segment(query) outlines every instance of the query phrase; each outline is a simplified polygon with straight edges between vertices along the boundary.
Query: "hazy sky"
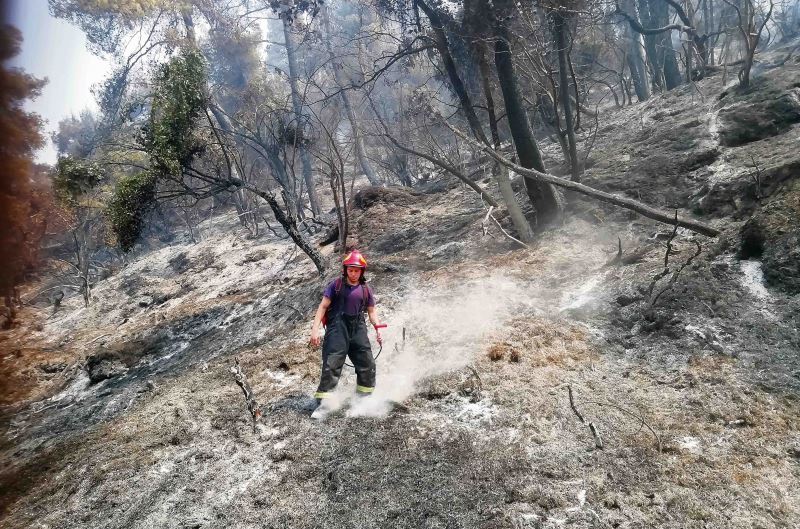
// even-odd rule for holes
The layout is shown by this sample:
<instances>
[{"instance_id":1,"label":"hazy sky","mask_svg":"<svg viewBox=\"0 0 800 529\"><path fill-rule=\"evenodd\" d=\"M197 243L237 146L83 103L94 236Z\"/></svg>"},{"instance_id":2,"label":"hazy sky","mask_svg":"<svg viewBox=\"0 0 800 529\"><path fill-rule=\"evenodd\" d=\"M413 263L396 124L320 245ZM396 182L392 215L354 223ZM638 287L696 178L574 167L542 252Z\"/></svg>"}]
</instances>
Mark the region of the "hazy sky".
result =
<instances>
[{"instance_id":1,"label":"hazy sky","mask_svg":"<svg viewBox=\"0 0 800 529\"><path fill-rule=\"evenodd\" d=\"M85 37L81 31L64 20L54 18L49 13L47 0L16 0L11 2L9 13L10 22L21 30L24 39L21 53L10 64L20 67L37 78L48 78L49 82L44 88L40 97L27 105L28 109L39 113L46 121L47 146L37 153L37 162L55 163L56 152L49 138L50 132L55 130L60 120L71 115L78 115L84 108L97 109L96 104L90 90L92 85L102 80L108 70L107 62L87 52Z\"/></svg>"}]
</instances>

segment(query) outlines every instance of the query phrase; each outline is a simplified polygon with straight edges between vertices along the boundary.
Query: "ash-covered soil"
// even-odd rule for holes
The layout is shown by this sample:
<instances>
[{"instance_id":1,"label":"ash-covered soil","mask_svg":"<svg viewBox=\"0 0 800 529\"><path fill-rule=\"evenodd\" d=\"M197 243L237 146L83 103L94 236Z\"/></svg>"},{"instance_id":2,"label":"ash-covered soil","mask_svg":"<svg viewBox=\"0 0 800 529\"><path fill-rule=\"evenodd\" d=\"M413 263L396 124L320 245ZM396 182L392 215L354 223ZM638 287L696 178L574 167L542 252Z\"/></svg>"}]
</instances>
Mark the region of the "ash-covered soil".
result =
<instances>
[{"instance_id":1,"label":"ash-covered soil","mask_svg":"<svg viewBox=\"0 0 800 529\"><path fill-rule=\"evenodd\" d=\"M723 91L719 73L697 84L625 109L605 109L585 182L694 215L725 230L714 240L637 217L627 212L573 197L564 223L542 234L531 248L519 248L490 222L484 235L485 207L472 191L456 186L428 194L366 188L353 202L353 239L368 255L380 313L388 323L375 396L355 402L353 372L347 370L339 389L340 410L321 423L310 420L308 406L319 375L319 352L306 345L311 319L325 281L288 242L274 238L246 239L230 213L201 226L202 242L172 245L144 254L97 286L88 310L77 297L66 299L61 310L25 307L20 326L0 335L0 368L10 389L3 397L0 487L0 527L70 528L435 527L797 527L800 523L800 308L795 269L781 248L797 251L797 124L790 123L746 142L721 140L740 106L764 104L764 91L789 94L799 66L794 62L783 68L764 68L750 96ZM255 432L229 368L237 356L265 412ZM603 449L575 411L596 427Z\"/></svg>"}]
</instances>

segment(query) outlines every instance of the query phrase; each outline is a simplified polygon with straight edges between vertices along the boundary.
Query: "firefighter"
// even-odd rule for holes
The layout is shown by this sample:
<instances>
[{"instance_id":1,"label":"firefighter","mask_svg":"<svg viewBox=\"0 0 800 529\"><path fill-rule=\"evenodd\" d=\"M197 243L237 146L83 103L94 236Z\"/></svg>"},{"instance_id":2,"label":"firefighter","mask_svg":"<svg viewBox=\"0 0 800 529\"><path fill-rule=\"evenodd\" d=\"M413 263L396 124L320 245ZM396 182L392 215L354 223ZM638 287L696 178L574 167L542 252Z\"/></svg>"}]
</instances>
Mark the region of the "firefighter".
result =
<instances>
[{"instance_id":1,"label":"firefighter","mask_svg":"<svg viewBox=\"0 0 800 529\"><path fill-rule=\"evenodd\" d=\"M326 326L322 350L322 368L321 379L315 396L318 406L312 417L319 418L326 414L325 400L336 387L346 358L349 357L356 371L357 381L356 391L358 396L368 396L374 391L376 374L375 362L368 337L364 315L365 311L375 329L377 342L382 344L382 338L379 330L381 326L376 312L373 292L367 284L365 276L367 261L359 251L354 250L342 259L342 276L328 284L324 291L322 300L317 309L311 331L310 344L315 347L320 345L319 329L321 324Z\"/></svg>"}]
</instances>

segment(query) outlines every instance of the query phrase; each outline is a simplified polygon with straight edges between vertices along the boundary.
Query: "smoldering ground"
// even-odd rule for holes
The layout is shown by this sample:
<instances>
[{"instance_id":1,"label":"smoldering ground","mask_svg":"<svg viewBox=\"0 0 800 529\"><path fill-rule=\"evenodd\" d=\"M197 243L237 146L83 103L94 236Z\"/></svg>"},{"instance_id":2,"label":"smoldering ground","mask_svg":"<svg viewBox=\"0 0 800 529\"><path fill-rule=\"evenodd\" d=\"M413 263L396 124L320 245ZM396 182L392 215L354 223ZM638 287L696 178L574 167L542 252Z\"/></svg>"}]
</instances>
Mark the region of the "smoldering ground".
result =
<instances>
[{"instance_id":1,"label":"smoldering ground","mask_svg":"<svg viewBox=\"0 0 800 529\"><path fill-rule=\"evenodd\" d=\"M579 262L571 281L564 278L563 291L551 292L535 285L536 281L493 270L480 268L467 275L439 280L435 277L410 279L400 290L404 297L380 307L382 320L391 323L382 333L384 348L378 359L378 381L375 392L368 398L348 399L353 391L353 370L347 368L333 399L333 409L349 403L348 416L385 417L395 403L402 402L414 394L425 381L437 376L457 371L473 363L492 341L508 332L508 325L521 314L557 315L560 311L580 307L589 302L595 289L601 288L602 275L592 276L586 283L577 271L584 268ZM379 351L373 344L374 354Z\"/></svg>"}]
</instances>

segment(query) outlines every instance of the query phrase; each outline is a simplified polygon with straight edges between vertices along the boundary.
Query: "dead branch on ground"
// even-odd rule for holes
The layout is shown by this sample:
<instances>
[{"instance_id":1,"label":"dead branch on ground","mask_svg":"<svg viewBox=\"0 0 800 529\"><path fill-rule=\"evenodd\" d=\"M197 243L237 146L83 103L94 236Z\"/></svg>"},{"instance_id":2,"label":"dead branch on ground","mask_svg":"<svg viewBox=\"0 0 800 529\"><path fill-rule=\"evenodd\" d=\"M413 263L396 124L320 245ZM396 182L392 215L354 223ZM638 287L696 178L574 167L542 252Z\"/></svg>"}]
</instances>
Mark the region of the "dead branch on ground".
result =
<instances>
[{"instance_id":1,"label":"dead branch on ground","mask_svg":"<svg viewBox=\"0 0 800 529\"><path fill-rule=\"evenodd\" d=\"M610 402L603 402L593 401L586 401L587 404L593 404L600 407L607 406L615 409L633 417L640 421L642 426L647 428L651 433L655 439L658 451L660 454L662 451L662 443L660 437L650 425L645 420L641 414L637 414L623 407Z\"/></svg>"},{"instance_id":2,"label":"dead branch on ground","mask_svg":"<svg viewBox=\"0 0 800 529\"><path fill-rule=\"evenodd\" d=\"M253 433L256 433L256 428L257 422L262 418L262 411L256 400L253 392L241 368L238 358L234 358L234 366L230 368L230 372L233 374L235 382L242 389L247 406L253 421Z\"/></svg>"},{"instance_id":3,"label":"dead branch on ground","mask_svg":"<svg viewBox=\"0 0 800 529\"><path fill-rule=\"evenodd\" d=\"M488 221L491 214L494 208L494 206L490 206L485 217L484 218L481 224L482 229L483 233L484 236L488 234Z\"/></svg>"},{"instance_id":4,"label":"dead branch on ground","mask_svg":"<svg viewBox=\"0 0 800 529\"><path fill-rule=\"evenodd\" d=\"M462 384L460 391L463 395L470 397L470 402L479 402L482 398L482 381L476 369L470 365L465 366L471 373L471 377Z\"/></svg>"},{"instance_id":5,"label":"dead branch on ground","mask_svg":"<svg viewBox=\"0 0 800 529\"><path fill-rule=\"evenodd\" d=\"M604 448L603 442L598 429L593 422L588 422L588 426L595 442L595 447L599 450ZM587 422L577 408L574 401L572 389L570 385L567 386L570 405L572 410L582 424L587 425Z\"/></svg>"},{"instance_id":6,"label":"dead branch on ground","mask_svg":"<svg viewBox=\"0 0 800 529\"><path fill-rule=\"evenodd\" d=\"M755 174L752 175L752 178L756 187L756 199L760 201L763 197L761 192L762 184L761 173L761 169L753 156L754 155L749 155L752 165L755 170Z\"/></svg>"}]
</instances>

